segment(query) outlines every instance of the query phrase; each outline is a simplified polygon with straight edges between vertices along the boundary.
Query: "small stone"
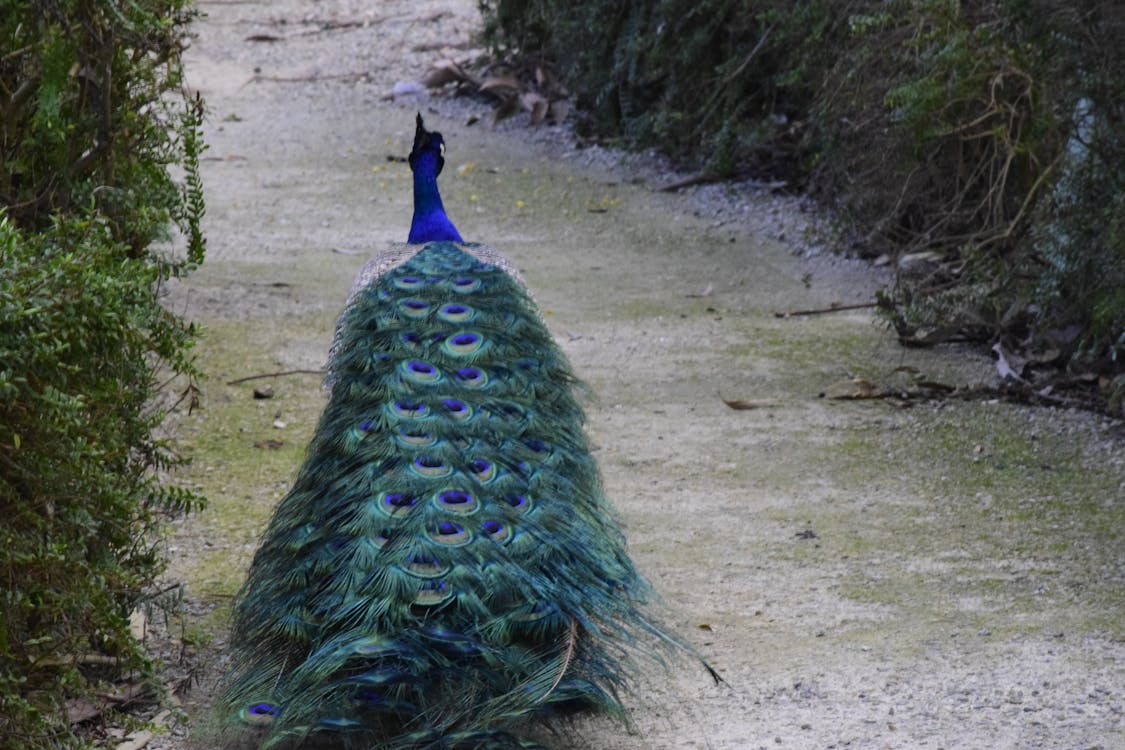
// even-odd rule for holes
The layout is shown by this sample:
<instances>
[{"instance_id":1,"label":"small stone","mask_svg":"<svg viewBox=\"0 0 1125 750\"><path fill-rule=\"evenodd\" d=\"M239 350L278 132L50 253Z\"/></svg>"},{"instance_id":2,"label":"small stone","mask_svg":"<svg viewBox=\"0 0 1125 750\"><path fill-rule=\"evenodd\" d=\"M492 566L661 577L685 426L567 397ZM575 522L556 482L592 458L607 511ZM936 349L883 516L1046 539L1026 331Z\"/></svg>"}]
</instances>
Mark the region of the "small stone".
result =
<instances>
[{"instance_id":1,"label":"small stone","mask_svg":"<svg viewBox=\"0 0 1125 750\"><path fill-rule=\"evenodd\" d=\"M416 82L410 81L399 81L394 84L391 93L391 98L397 101L407 100L422 103L429 101L429 95L424 86Z\"/></svg>"}]
</instances>

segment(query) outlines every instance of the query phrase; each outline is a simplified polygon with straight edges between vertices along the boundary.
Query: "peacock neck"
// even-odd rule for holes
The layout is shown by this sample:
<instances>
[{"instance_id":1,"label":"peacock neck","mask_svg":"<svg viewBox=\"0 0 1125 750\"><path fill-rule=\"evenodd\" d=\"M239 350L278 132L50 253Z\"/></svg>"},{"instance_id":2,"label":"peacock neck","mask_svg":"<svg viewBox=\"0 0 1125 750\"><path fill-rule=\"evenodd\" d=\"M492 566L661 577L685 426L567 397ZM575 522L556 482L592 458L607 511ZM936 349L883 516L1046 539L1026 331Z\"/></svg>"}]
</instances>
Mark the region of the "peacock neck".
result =
<instances>
[{"instance_id":1,"label":"peacock neck","mask_svg":"<svg viewBox=\"0 0 1125 750\"><path fill-rule=\"evenodd\" d=\"M414 243L445 240L462 242L461 237L446 214L437 185L437 160L430 156L423 156L415 166L413 181L414 211L410 234L408 241Z\"/></svg>"},{"instance_id":2,"label":"peacock neck","mask_svg":"<svg viewBox=\"0 0 1125 750\"><path fill-rule=\"evenodd\" d=\"M414 174L414 197L415 215L427 216L437 214L445 215L443 203L437 185L436 177Z\"/></svg>"}]
</instances>

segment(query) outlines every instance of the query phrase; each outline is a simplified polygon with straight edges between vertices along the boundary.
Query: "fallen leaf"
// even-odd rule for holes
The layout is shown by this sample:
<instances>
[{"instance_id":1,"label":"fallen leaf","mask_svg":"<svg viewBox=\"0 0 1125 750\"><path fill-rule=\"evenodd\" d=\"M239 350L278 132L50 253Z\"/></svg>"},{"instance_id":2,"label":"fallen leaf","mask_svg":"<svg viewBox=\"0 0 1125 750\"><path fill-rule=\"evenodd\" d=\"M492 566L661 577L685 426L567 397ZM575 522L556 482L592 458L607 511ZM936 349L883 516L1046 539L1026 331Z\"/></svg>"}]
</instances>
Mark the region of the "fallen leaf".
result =
<instances>
[{"instance_id":1,"label":"fallen leaf","mask_svg":"<svg viewBox=\"0 0 1125 750\"><path fill-rule=\"evenodd\" d=\"M94 704L93 700L75 699L67 701L66 706L67 719L72 724L79 723L101 715L108 711L130 703L149 692L150 687L147 683L138 682L114 685L108 692L100 692L93 696L98 702Z\"/></svg>"},{"instance_id":2,"label":"fallen leaf","mask_svg":"<svg viewBox=\"0 0 1125 750\"><path fill-rule=\"evenodd\" d=\"M254 447L259 449L276 450L281 448L284 444L282 441L271 439L260 441L254 443Z\"/></svg>"},{"instance_id":3,"label":"fallen leaf","mask_svg":"<svg viewBox=\"0 0 1125 750\"><path fill-rule=\"evenodd\" d=\"M460 83L468 83L475 86L481 85L478 79L454 61L446 59L437 62L423 80L424 85L429 88L436 88L453 82Z\"/></svg>"},{"instance_id":4,"label":"fallen leaf","mask_svg":"<svg viewBox=\"0 0 1125 750\"><path fill-rule=\"evenodd\" d=\"M526 92L520 95L520 102L522 106L530 112L532 124L537 125L541 123L546 117L548 110L548 102L546 98L541 95L534 92Z\"/></svg>"},{"instance_id":5,"label":"fallen leaf","mask_svg":"<svg viewBox=\"0 0 1125 750\"><path fill-rule=\"evenodd\" d=\"M840 400L851 400L881 398L885 396L887 392L876 384L864 378L856 378L851 380L838 382L830 386L826 391L828 398Z\"/></svg>"},{"instance_id":6,"label":"fallen leaf","mask_svg":"<svg viewBox=\"0 0 1125 750\"><path fill-rule=\"evenodd\" d=\"M490 76L480 83L479 88L481 92L489 92L499 95L509 95L519 93L523 87L520 81L513 76Z\"/></svg>"},{"instance_id":7,"label":"fallen leaf","mask_svg":"<svg viewBox=\"0 0 1125 750\"><path fill-rule=\"evenodd\" d=\"M452 82L460 82L465 79L457 65L451 61L439 61L423 78L421 83L428 88L436 88Z\"/></svg>"}]
</instances>

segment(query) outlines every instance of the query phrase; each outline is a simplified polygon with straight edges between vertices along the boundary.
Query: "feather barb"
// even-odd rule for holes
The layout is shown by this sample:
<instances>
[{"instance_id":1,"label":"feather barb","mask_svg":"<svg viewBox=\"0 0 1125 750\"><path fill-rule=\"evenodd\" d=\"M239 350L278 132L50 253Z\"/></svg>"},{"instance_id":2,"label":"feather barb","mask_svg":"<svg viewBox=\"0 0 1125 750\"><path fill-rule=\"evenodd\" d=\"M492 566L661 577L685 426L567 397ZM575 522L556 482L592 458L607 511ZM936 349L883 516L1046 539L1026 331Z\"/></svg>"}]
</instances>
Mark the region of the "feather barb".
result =
<instances>
[{"instance_id":1,"label":"feather barb","mask_svg":"<svg viewBox=\"0 0 1125 750\"><path fill-rule=\"evenodd\" d=\"M573 659L576 651L578 638L578 624L576 619L571 617L566 635L564 636L565 646L560 660L558 672L551 686L537 699L536 703L542 702L554 692L562 681Z\"/></svg>"}]
</instances>

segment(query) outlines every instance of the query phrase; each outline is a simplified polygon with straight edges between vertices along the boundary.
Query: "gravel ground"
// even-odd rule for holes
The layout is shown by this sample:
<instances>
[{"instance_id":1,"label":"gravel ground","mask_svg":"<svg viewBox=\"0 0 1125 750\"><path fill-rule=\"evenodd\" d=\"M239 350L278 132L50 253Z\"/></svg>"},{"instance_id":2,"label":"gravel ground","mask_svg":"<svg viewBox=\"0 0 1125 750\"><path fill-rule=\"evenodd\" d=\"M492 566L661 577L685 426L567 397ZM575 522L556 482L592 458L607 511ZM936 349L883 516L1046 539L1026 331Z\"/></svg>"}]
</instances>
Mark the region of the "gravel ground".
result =
<instances>
[{"instance_id":1,"label":"gravel ground","mask_svg":"<svg viewBox=\"0 0 1125 750\"><path fill-rule=\"evenodd\" d=\"M990 381L990 360L969 350L902 350L864 309L818 316L774 317L776 311L869 301L884 279L878 271L817 247L814 215L801 200L745 185L702 186L670 194L654 190L677 179L657 158L579 146L565 128L530 128L525 116L490 128L487 104L463 97L389 97L396 83L419 81L435 59L472 56L478 19L474 0L202 1L206 17L189 54L189 80L208 99L208 262L170 299L205 326L199 361L210 374L203 410L178 424L179 441L196 462L185 480L212 498L209 510L178 524L170 544L174 578L186 582L186 610L164 642L170 682L180 682L185 719L148 742L148 748L184 749L223 672L224 612L271 508L289 484L323 402L316 375L275 378L270 402L251 400L252 384L227 385L234 378L260 372L321 367L353 273L387 242L404 240L410 217L409 172L389 157L408 153L416 108L447 137L449 163L441 181L449 212L467 238L498 246L518 263L559 341L597 397L589 406L589 430L609 493L625 519L633 556L663 597L670 619L726 679L717 687L691 663L643 674L629 699L634 727L586 721L560 747L614 750L792 748L1125 748L1125 544L1125 472L1120 425L1091 415L984 401L841 400L861 378L884 385L907 385L916 377L959 385Z\"/></svg>"}]
</instances>

